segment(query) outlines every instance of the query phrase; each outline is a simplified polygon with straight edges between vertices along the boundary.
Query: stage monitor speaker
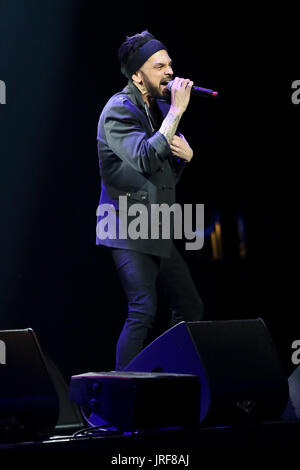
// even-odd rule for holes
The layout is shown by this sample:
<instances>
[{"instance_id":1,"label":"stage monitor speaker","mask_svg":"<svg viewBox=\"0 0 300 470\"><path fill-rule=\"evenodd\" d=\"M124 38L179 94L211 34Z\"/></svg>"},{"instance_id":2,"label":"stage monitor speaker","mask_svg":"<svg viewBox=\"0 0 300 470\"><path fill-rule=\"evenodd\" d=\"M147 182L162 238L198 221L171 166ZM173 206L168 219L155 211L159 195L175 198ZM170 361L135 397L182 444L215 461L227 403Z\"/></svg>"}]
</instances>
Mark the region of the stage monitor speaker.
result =
<instances>
[{"instance_id":1,"label":"stage monitor speaker","mask_svg":"<svg viewBox=\"0 0 300 470\"><path fill-rule=\"evenodd\" d=\"M300 366L298 366L293 372L290 376L288 380L289 388L289 400L286 408L281 418L286 421L296 421L300 420Z\"/></svg>"},{"instance_id":2,"label":"stage monitor speaker","mask_svg":"<svg viewBox=\"0 0 300 470\"><path fill-rule=\"evenodd\" d=\"M130 431L170 427L194 426L198 424L199 408L199 383L196 375L159 373L144 373L112 371L110 372L93 372L72 376L69 389L69 397L81 407L88 423L92 426L98 426L107 423L121 431Z\"/></svg>"},{"instance_id":3,"label":"stage monitor speaker","mask_svg":"<svg viewBox=\"0 0 300 470\"><path fill-rule=\"evenodd\" d=\"M275 420L281 416L288 400L288 382L278 355L270 335L262 318L248 320L205 321L197 322L182 322L167 331L150 344L128 364L124 370L129 371L145 372L158 371L171 373L194 374L198 376L200 384L200 423L227 424L244 421L252 421L257 422Z\"/></svg>"},{"instance_id":4,"label":"stage monitor speaker","mask_svg":"<svg viewBox=\"0 0 300 470\"><path fill-rule=\"evenodd\" d=\"M66 434L73 433L86 426L86 424L82 415L79 407L73 402L69 398L68 393L69 395L68 385L64 377L55 364L52 359L45 355L45 359L49 374L56 390L59 402L59 416L55 428L55 433L60 434Z\"/></svg>"},{"instance_id":5,"label":"stage monitor speaker","mask_svg":"<svg viewBox=\"0 0 300 470\"><path fill-rule=\"evenodd\" d=\"M0 437L2 441L21 440L28 438L35 438L49 436L55 427L59 414L59 403L57 394L53 384L42 352L38 341L32 328L22 330L0 330Z\"/></svg>"}]
</instances>

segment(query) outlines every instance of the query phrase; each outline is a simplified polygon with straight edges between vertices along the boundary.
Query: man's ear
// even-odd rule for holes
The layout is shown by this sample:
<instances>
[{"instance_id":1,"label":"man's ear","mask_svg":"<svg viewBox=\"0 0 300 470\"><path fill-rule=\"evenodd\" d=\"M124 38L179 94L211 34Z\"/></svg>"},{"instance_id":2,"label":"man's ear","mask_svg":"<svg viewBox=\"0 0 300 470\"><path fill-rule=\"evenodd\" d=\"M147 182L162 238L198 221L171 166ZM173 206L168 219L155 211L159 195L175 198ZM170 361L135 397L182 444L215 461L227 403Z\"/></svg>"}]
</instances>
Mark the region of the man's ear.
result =
<instances>
[{"instance_id":1,"label":"man's ear","mask_svg":"<svg viewBox=\"0 0 300 470\"><path fill-rule=\"evenodd\" d=\"M141 85L143 84L142 76L140 71L137 71L136 73L131 76L133 77L131 77L133 81Z\"/></svg>"}]
</instances>

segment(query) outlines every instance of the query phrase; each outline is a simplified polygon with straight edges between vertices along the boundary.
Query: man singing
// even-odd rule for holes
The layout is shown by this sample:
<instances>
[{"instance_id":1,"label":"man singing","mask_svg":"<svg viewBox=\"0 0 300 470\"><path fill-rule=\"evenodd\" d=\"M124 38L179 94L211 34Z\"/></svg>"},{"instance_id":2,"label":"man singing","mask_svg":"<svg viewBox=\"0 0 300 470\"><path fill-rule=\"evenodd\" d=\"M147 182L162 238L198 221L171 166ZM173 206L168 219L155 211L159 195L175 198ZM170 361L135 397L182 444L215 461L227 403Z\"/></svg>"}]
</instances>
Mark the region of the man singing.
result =
<instances>
[{"instance_id":1,"label":"man singing","mask_svg":"<svg viewBox=\"0 0 300 470\"><path fill-rule=\"evenodd\" d=\"M161 285L171 312L171 326L181 321L200 321L203 316L203 305L185 262L174 245L172 233L168 239L162 236L160 228L164 221L158 222L159 237L124 237L124 231L131 222L130 206L139 203L141 213L148 210L149 220L148 233L152 233L150 211L152 205L167 204L170 208L175 202L175 186L184 168L193 159L193 152L186 139L177 130L181 118L188 106L193 82L188 79L175 78L171 88L171 97L167 86L173 77L172 62L165 46L147 31L126 38L118 53L122 73L128 78L128 84L123 90L110 98L100 115L97 138L101 184L101 193L97 216L97 228L105 216L100 207L110 207L116 220L117 231L108 231L104 234L97 231L96 243L108 246L128 301L128 314L117 343L116 354L116 370L121 370L143 349L148 335L154 325L157 307L157 289ZM120 200L126 200L129 213L125 215Z\"/></svg>"}]
</instances>

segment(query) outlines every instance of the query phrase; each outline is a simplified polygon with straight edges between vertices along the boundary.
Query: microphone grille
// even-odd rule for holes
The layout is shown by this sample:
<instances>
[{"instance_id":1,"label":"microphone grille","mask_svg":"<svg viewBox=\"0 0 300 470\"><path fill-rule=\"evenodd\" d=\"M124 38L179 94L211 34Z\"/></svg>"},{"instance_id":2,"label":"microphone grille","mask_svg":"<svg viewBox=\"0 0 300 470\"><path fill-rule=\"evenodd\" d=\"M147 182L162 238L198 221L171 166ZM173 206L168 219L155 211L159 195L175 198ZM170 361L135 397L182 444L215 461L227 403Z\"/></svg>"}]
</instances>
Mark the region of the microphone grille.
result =
<instances>
[{"instance_id":1,"label":"microphone grille","mask_svg":"<svg viewBox=\"0 0 300 470\"><path fill-rule=\"evenodd\" d=\"M170 92L171 90L172 85L174 81L175 80L172 80L168 83L167 87Z\"/></svg>"}]
</instances>

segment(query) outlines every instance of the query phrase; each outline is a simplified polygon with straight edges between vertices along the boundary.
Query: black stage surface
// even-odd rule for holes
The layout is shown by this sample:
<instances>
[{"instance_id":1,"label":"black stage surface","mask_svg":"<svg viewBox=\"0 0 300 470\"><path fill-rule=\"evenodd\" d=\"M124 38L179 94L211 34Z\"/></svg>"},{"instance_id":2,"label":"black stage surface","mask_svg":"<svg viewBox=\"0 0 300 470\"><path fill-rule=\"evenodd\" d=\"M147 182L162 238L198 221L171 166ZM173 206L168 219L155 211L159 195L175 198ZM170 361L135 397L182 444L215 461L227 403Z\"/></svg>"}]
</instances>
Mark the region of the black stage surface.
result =
<instances>
[{"instance_id":1,"label":"black stage surface","mask_svg":"<svg viewBox=\"0 0 300 470\"><path fill-rule=\"evenodd\" d=\"M73 466L96 463L101 464L101 468L113 468L117 466L135 468L155 468L174 467L201 468L205 458L205 464L215 464L228 463L237 465L237 468L245 468L249 463L259 465L263 462L270 463L282 461L288 465L296 462L300 436L300 421L273 421L275 422L256 423L230 426L186 428L152 430L121 434L109 431L101 433L96 431L85 436L81 434L75 438L75 433L62 430L45 440L13 443L4 443L0 445L0 459L13 463L17 463L37 465L47 463L59 464L62 458L67 458L68 462Z\"/></svg>"}]
</instances>

